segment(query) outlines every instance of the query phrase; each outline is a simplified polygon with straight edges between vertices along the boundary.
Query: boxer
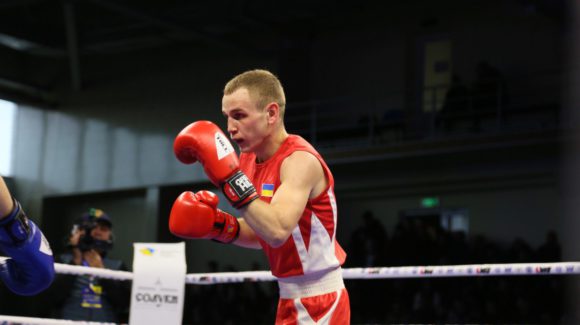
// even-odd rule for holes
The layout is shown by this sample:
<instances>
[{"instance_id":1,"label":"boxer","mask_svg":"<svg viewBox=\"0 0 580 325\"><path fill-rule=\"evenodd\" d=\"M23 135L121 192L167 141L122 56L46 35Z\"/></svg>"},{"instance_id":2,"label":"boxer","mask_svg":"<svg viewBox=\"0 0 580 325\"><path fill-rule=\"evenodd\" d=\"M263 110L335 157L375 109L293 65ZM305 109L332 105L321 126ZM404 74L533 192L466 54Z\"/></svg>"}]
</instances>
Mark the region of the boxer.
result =
<instances>
[{"instance_id":1,"label":"boxer","mask_svg":"<svg viewBox=\"0 0 580 325\"><path fill-rule=\"evenodd\" d=\"M209 179L221 189L230 203L240 213L237 218L217 208L219 198L210 191L184 192L175 201L170 214L169 227L172 233L183 238L204 238L249 248L262 249L268 258L273 275L277 277L280 291L276 320L276 324L350 324L349 297L343 281L341 269L347 255L336 240L337 206L334 191L334 177L321 155L304 138L287 133L284 125L285 97L283 88L277 77L265 70L251 70L236 76L226 84L222 101L222 112L226 119L229 136L239 147L241 154L239 158L224 133L210 121L197 121L187 126L178 134L174 142L174 152L178 160L186 164L201 163Z\"/></svg>"}]
</instances>

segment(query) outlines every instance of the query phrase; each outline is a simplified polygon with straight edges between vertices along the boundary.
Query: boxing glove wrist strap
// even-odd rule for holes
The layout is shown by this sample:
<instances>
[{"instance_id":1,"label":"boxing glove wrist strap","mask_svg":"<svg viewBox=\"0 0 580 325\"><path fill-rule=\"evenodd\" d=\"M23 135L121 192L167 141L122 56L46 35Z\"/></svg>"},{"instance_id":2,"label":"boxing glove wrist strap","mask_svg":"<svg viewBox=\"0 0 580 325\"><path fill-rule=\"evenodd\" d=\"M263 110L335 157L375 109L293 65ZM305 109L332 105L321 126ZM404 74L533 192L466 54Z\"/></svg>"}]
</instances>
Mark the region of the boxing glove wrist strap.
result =
<instances>
[{"instance_id":1,"label":"boxing glove wrist strap","mask_svg":"<svg viewBox=\"0 0 580 325\"><path fill-rule=\"evenodd\" d=\"M30 237L31 229L27 217L18 201L13 198L13 209L10 214L1 220L0 221L0 243L7 243L14 246L22 243Z\"/></svg>"},{"instance_id":2,"label":"boxing glove wrist strap","mask_svg":"<svg viewBox=\"0 0 580 325\"><path fill-rule=\"evenodd\" d=\"M254 186L245 174L242 171L238 171L225 181L222 185L222 190L226 197L230 202L234 208L240 208L248 204L259 197L256 190Z\"/></svg>"},{"instance_id":3,"label":"boxing glove wrist strap","mask_svg":"<svg viewBox=\"0 0 580 325\"><path fill-rule=\"evenodd\" d=\"M232 243L238 238L240 230L239 222L237 218L228 213L222 211L218 211L218 212L222 218L217 217L220 221L216 220L214 224L214 228L219 229L219 234L211 240L218 242L228 244Z\"/></svg>"}]
</instances>

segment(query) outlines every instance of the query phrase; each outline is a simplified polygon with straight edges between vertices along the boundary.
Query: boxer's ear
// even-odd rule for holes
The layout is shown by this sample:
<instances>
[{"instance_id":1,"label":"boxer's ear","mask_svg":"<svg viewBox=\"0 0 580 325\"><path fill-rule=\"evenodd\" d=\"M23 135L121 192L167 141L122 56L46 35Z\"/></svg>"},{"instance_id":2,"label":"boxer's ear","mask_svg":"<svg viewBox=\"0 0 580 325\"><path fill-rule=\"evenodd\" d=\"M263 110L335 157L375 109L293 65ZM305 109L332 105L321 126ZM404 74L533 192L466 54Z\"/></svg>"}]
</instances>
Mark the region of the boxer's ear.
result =
<instances>
[{"instance_id":1,"label":"boxer's ear","mask_svg":"<svg viewBox=\"0 0 580 325\"><path fill-rule=\"evenodd\" d=\"M280 119L280 109L279 105L275 102L271 102L265 107L268 124L273 124Z\"/></svg>"}]
</instances>

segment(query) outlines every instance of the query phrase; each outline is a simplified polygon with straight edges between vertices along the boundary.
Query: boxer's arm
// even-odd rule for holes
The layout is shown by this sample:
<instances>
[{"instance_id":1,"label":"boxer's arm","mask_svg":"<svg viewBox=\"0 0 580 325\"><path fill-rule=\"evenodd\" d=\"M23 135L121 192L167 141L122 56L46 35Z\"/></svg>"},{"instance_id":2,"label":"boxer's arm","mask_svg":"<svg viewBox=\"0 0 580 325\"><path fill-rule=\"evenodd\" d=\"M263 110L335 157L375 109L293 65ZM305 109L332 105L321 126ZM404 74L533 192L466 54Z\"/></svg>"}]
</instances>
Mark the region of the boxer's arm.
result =
<instances>
[{"instance_id":1,"label":"boxer's arm","mask_svg":"<svg viewBox=\"0 0 580 325\"><path fill-rule=\"evenodd\" d=\"M20 205L10 194L4 181L0 176L0 248L9 258L0 262L0 278L9 289L18 295L34 295L46 289L51 283L54 277L54 262L51 249L43 234L33 221L28 218Z\"/></svg>"},{"instance_id":2,"label":"boxer's arm","mask_svg":"<svg viewBox=\"0 0 580 325\"><path fill-rule=\"evenodd\" d=\"M0 177L0 220L1 220L8 216L12 210L13 208L13 200L7 187L2 177Z\"/></svg>"},{"instance_id":3,"label":"boxer's arm","mask_svg":"<svg viewBox=\"0 0 580 325\"><path fill-rule=\"evenodd\" d=\"M239 237L232 243L238 246L255 249L262 249L255 232L247 223L243 218L237 218L240 225L240 230Z\"/></svg>"},{"instance_id":4,"label":"boxer's arm","mask_svg":"<svg viewBox=\"0 0 580 325\"><path fill-rule=\"evenodd\" d=\"M241 215L257 235L273 247L279 247L286 241L297 224L303 212L308 200L320 194L326 186L327 182L322 166L316 157L307 152L297 151L285 159L282 164L280 173L281 183L269 204L260 200L256 200L240 210Z\"/></svg>"}]
</instances>

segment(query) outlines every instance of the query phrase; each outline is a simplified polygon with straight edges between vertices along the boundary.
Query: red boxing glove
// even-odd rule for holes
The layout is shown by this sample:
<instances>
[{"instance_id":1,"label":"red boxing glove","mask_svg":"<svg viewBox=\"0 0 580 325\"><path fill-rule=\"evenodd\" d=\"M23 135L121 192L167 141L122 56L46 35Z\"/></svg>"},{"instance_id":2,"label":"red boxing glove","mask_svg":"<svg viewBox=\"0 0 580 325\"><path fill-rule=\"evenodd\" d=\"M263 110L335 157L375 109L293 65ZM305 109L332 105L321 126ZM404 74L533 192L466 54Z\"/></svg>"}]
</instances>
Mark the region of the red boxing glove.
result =
<instances>
[{"instance_id":1,"label":"red boxing glove","mask_svg":"<svg viewBox=\"0 0 580 325\"><path fill-rule=\"evenodd\" d=\"M238 220L233 216L217 208L219 200L215 194L209 191L200 191L196 193L185 191L175 201L171 210L169 221L169 228L172 233L179 237L191 239L191 238L212 239L224 243L230 243L236 240L239 234L240 229Z\"/></svg>"},{"instance_id":2,"label":"red boxing glove","mask_svg":"<svg viewBox=\"0 0 580 325\"><path fill-rule=\"evenodd\" d=\"M178 134L174 142L174 152L178 160L186 164L191 164L199 161L203 166L207 176L216 186L220 187L232 205L236 208L240 208L248 204L259 197L254 186L247 177L239 168L239 160L234 149L224 133L214 123L207 121L198 121L189 125Z\"/></svg>"}]
</instances>

